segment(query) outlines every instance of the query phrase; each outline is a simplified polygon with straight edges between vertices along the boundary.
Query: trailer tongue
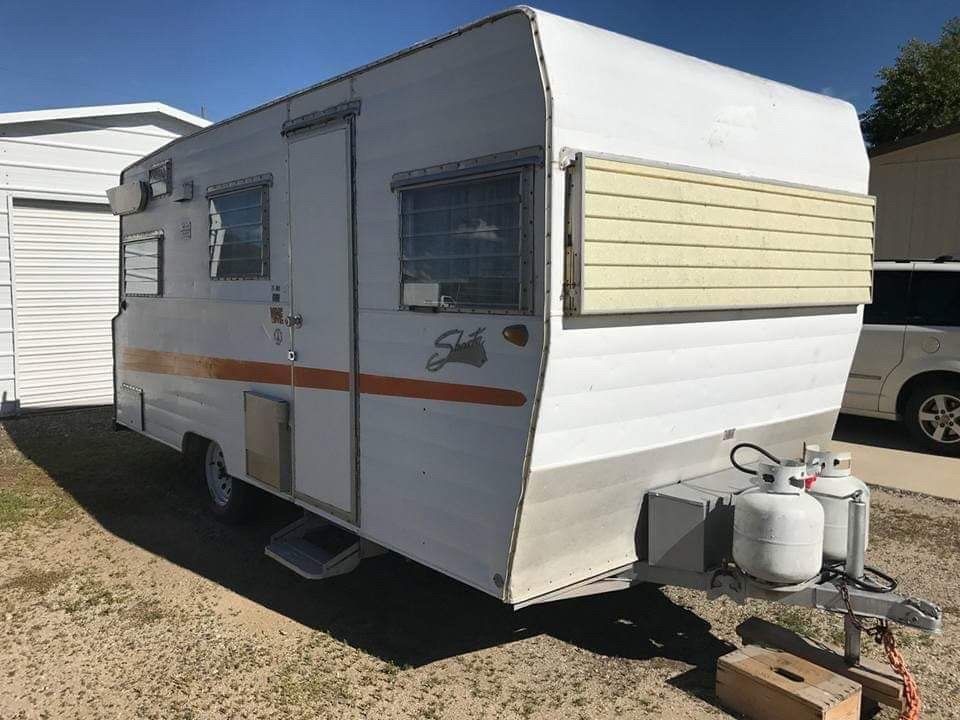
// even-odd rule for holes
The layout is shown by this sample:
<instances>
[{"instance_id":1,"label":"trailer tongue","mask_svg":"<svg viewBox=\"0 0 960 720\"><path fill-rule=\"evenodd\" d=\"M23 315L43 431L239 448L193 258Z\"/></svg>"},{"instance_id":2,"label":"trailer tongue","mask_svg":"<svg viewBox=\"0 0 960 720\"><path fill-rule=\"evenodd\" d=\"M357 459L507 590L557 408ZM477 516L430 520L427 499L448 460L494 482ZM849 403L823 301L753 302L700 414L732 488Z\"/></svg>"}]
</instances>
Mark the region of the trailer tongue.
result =
<instances>
[{"instance_id":1,"label":"trailer tongue","mask_svg":"<svg viewBox=\"0 0 960 720\"><path fill-rule=\"evenodd\" d=\"M837 524L825 528L819 505L807 502L789 512L775 506L752 523L757 536L747 537L735 527L738 509L742 515L756 512L756 507L745 501L767 492L786 504L801 505L812 484L805 461L792 460L758 463L756 472L735 463L736 446L730 458L738 467L648 491L638 537L645 538L647 556L614 572L538 598L525 605L624 589L646 582L701 590L712 600L726 596L741 605L751 598L840 614L844 616L844 669L832 661L837 657L823 647L807 653L808 659L834 665L833 669L860 681L862 674L876 673L876 666L861 667L861 636L865 632L884 648L889 663L902 682L902 692L892 699L873 688L869 694L871 699L904 708L901 717L919 717L920 692L895 644L891 622L935 635L941 631L943 610L929 600L898 594L896 581L864 563L868 533L868 491L857 489L842 499L830 492L826 500L836 520L838 502L846 503L847 518L842 528L847 543L842 564L829 556L836 551ZM771 582L747 573L739 564L760 560L776 566L778 572L810 562L811 545L821 554L824 532L835 540L830 553L824 552L818 573L798 582ZM819 543L810 543L793 536L819 526ZM789 650L803 654L810 647L794 638ZM811 447L815 460L836 458ZM812 466L819 472L834 466L832 462ZM848 471L851 461L848 455L838 462ZM768 632L755 640L770 642ZM814 517L803 523L804 511ZM812 457L805 447L803 458Z\"/></svg>"}]
</instances>

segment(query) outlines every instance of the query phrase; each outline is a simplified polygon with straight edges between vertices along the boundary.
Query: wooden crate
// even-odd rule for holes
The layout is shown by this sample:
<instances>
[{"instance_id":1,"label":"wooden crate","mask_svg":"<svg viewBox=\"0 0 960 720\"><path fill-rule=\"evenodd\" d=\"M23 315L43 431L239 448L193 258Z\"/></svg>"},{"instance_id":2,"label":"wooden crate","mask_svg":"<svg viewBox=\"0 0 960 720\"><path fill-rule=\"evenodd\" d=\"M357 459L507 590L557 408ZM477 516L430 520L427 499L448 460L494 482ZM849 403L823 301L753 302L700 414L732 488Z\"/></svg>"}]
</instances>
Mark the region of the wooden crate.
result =
<instances>
[{"instance_id":1,"label":"wooden crate","mask_svg":"<svg viewBox=\"0 0 960 720\"><path fill-rule=\"evenodd\" d=\"M886 664L877 662L863 656L856 666L846 666L841 650L813 642L787 629L756 617L751 617L735 629L745 645L757 644L780 649L853 680L861 685L863 697L900 710L904 707L903 680Z\"/></svg>"},{"instance_id":2,"label":"wooden crate","mask_svg":"<svg viewBox=\"0 0 960 720\"><path fill-rule=\"evenodd\" d=\"M717 696L723 705L754 720L858 720L860 716L861 686L856 682L788 653L756 646L745 646L718 659L716 686Z\"/></svg>"}]
</instances>

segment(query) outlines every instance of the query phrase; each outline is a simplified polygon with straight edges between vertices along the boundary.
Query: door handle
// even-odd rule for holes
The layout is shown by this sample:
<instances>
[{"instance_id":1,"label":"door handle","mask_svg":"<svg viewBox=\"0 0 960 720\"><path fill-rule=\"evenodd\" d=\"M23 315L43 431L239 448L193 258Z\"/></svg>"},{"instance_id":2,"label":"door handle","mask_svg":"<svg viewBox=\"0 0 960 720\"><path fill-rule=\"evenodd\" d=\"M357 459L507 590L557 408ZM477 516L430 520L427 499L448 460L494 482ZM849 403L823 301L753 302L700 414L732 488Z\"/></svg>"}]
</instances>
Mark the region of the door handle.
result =
<instances>
[{"instance_id":1,"label":"door handle","mask_svg":"<svg viewBox=\"0 0 960 720\"><path fill-rule=\"evenodd\" d=\"M301 314L294 314L286 316L284 323L287 327L298 329L302 327L303 321Z\"/></svg>"}]
</instances>

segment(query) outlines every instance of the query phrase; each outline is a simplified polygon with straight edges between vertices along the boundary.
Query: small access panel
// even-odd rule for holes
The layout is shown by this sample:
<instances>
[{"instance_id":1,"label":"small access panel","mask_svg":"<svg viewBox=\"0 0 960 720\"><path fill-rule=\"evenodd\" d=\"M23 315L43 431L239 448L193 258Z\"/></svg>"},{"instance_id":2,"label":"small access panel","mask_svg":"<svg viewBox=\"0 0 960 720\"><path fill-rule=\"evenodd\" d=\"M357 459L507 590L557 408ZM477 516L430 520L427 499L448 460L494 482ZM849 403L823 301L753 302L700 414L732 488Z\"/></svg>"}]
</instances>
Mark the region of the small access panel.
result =
<instances>
[{"instance_id":1,"label":"small access panel","mask_svg":"<svg viewBox=\"0 0 960 720\"><path fill-rule=\"evenodd\" d=\"M250 391L244 393L244 416L246 473L251 477L284 492L289 492L291 483L289 409L289 403Z\"/></svg>"}]
</instances>

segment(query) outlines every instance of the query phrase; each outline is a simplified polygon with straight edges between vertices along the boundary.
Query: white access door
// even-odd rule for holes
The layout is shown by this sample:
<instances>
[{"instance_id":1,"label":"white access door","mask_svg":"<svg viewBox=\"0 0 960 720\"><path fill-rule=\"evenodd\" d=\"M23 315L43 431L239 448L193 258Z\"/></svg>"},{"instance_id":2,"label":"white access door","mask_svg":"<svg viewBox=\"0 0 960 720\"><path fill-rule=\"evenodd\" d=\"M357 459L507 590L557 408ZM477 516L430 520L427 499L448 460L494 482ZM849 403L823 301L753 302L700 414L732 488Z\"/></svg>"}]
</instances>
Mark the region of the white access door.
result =
<instances>
[{"instance_id":1,"label":"white access door","mask_svg":"<svg viewBox=\"0 0 960 720\"><path fill-rule=\"evenodd\" d=\"M352 521L356 518L354 443L355 403L353 320L354 316L350 134L344 125L334 129L312 132L300 138L291 138L289 148L291 227L293 350L293 469L295 494L336 515Z\"/></svg>"},{"instance_id":2,"label":"white access door","mask_svg":"<svg viewBox=\"0 0 960 720\"><path fill-rule=\"evenodd\" d=\"M118 221L106 205L65 202L15 200L13 208L14 287L16 327L15 346L17 396L23 409L78 405L109 404L113 402L113 381L111 319L117 312L119 232Z\"/></svg>"}]
</instances>

